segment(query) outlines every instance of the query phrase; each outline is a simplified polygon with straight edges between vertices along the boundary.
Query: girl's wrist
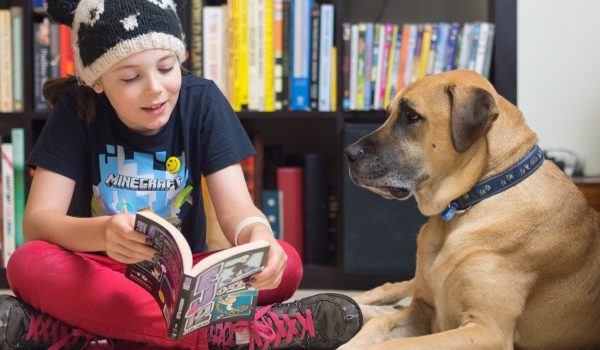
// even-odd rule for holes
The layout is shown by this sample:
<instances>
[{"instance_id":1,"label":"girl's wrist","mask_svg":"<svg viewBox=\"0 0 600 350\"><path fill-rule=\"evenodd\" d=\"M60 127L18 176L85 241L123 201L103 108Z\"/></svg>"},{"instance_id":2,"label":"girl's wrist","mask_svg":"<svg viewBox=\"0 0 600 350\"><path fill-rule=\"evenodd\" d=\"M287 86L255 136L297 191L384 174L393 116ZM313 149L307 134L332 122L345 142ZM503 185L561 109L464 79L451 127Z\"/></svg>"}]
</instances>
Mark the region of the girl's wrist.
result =
<instances>
[{"instance_id":1,"label":"girl's wrist","mask_svg":"<svg viewBox=\"0 0 600 350\"><path fill-rule=\"evenodd\" d=\"M259 233L262 237L266 238L273 237L273 233L270 224L266 218L262 216L251 216L242 220L236 227L234 231L233 243L237 246L243 242L248 242L253 240L255 233ZM248 237L247 240L242 239L242 235L244 238Z\"/></svg>"}]
</instances>

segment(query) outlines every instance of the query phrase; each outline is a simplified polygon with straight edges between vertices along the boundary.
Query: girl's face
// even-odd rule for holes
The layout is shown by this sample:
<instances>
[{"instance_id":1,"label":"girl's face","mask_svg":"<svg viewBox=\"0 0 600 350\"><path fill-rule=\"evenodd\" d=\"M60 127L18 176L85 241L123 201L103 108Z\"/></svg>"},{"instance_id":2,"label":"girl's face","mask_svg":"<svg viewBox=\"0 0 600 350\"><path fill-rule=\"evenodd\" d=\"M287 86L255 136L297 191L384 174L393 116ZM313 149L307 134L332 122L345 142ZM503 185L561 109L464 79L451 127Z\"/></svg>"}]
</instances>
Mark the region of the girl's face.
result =
<instances>
[{"instance_id":1,"label":"girl's face","mask_svg":"<svg viewBox=\"0 0 600 350\"><path fill-rule=\"evenodd\" d=\"M145 135L151 135L157 133L168 121L178 99L181 85L181 70L176 54L171 51L162 49L149 49L131 55L120 61L102 75L99 81L93 88L97 93L104 92L112 105L121 121L132 130Z\"/></svg>"}]
</instances>

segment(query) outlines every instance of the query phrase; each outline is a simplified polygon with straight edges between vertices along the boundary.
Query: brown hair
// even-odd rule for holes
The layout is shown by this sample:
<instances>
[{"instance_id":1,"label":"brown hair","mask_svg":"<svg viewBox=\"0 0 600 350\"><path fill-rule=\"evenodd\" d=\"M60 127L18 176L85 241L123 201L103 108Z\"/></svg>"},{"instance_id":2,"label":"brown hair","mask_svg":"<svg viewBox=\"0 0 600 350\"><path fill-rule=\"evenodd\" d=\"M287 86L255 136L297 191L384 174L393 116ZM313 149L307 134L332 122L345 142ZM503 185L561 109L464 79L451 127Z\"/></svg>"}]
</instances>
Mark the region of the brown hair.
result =
<instances>
[{"instance_id":1,"label":"brown hair","mask_svg":"<svg viewBox=\"0 0 600 350\"><path fill-rule=\"evenodd\" d=\"M72 89L75 89L75 96L77 116L88 123L90 123L94 118L96 114L96 110L95 106L99 95L91 88L84 85L80 85L77 79L72 76L52 79L46 81L43 86L43 96L51 108L54 108L58 102L59 98L66 92Z\"/></svg>"}]
</instances>

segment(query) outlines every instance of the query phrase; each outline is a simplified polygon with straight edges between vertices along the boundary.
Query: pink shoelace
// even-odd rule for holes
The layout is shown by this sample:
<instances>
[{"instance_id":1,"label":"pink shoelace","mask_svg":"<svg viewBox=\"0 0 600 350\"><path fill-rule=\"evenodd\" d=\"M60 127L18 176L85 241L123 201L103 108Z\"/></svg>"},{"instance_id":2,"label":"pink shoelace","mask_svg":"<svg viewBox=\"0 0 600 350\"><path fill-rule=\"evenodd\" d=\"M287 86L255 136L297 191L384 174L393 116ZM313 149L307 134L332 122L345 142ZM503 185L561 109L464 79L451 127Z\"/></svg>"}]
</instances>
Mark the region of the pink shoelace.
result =
<instances>
[{"instance_id":1,"label":"pink shoelace","mask_svg":"<svg viewBox=\"0 0 600 350\"><path fill-rule=\"evenodd\" d=\"M28 331L25 337L26 342L46 344L52 344L47 350L57 350L65 348L69 349L80 340L84 341L83 345L80 349L84 349L100 339L92 334L79 329L74 328L58 320L43 314L38 315L32 315Z\"/></svg>"},{"instance_id":2,"label":"pink shoelace","mask_svg":"<svg viewBox=\"0 0 600 350\"><path fill-rule=\"evenodd\" d=\"M276 349L284 338L286 344L290 344L295 336L303 340L307 333L311 338L316 335L311 310L307 310L305 316L298 312L292 317L285 314L280 317L274 312L270 311L272 305L263 307L257 311L253 321L243 321L218 325L214 325L215 328L209 340L212 344L220 346L235 346L235 332L242 332L249 329L249 349L254 350L255 346L263 349L268 349L271 343Z\"/></svg>"}]
</instances>

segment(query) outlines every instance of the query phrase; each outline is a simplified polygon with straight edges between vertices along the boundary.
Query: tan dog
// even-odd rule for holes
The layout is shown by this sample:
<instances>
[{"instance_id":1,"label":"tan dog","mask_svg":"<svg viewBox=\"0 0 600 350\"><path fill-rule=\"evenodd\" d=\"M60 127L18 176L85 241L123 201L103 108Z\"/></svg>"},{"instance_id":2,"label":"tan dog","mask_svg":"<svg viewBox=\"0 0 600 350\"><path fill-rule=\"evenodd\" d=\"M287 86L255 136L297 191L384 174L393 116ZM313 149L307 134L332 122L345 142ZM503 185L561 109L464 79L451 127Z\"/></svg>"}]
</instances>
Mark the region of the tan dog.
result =
<instances>
[{"instance_id":1,"label":"tan dog","mask_svg":"<svg viewBox=\"0 0 600 350\"><path fill-rule=\"evenodd\" d=\"M539 168L514 186L485 199L446 222L439 217L450 202L468 192L478 183L510 168L528 155L537 143L537 137L527 126L519 110L496 92L491 84L478 74L467 71L452 71L429 77L412 84L398 94L389 107L389 117L382 126L346 149L347 162L354 182L387 198L405 199L414 194L421 212L430 217L418 234L416 274L412 281L384 285L357 297L358 302L376 304L393 303L407 294L413 297L410 305L391 314L372 318L343 349L409 349L413 350L476 349L600 349L600 215L590 207L577 187L551 161L544 161Z\"/></svg>"}]
</instances>

